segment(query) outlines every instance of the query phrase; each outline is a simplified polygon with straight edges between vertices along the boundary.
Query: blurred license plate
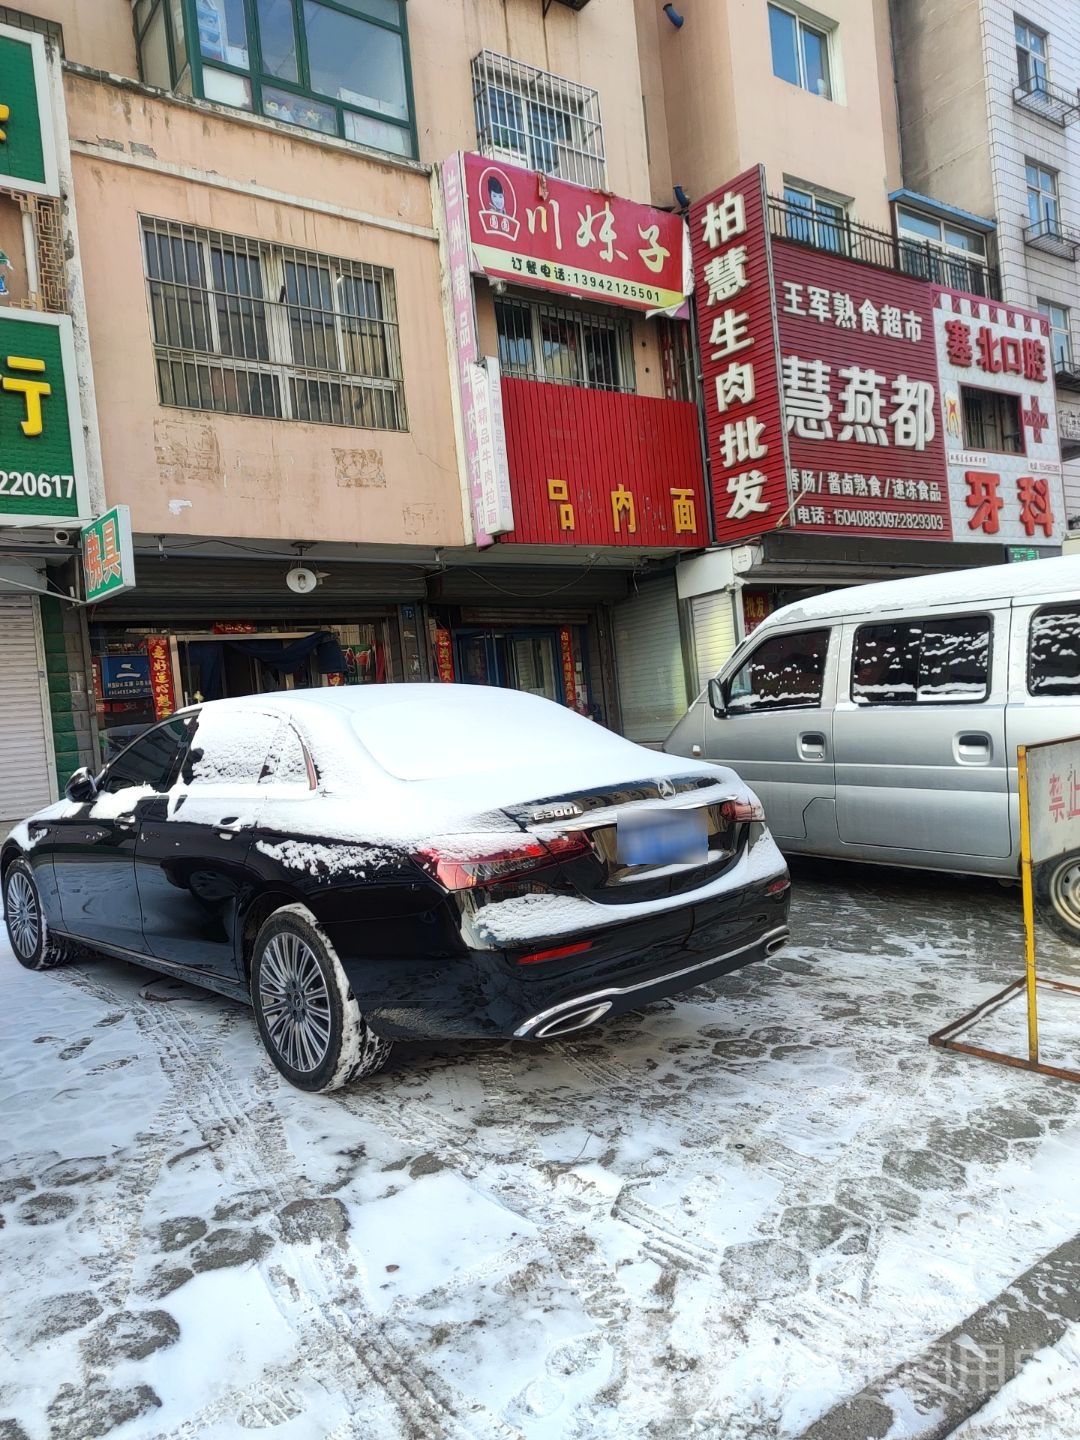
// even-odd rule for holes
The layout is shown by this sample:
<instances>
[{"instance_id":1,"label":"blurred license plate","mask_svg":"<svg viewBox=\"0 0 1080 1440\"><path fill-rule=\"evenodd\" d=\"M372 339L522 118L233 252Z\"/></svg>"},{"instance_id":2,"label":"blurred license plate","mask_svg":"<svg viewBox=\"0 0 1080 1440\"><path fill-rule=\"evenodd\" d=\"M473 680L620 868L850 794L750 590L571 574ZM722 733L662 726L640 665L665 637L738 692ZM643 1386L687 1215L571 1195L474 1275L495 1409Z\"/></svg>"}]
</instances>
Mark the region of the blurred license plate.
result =
<instances>
[{"instance_id":1,"label":"blurred license plate","mask_svg":"<svg viewBox=\"0 0 1080 1440\"><path fill-rule=\"evenodd\" d=\"M616 819L617 862L624 865L706 864L708 855L708 808L679 809L657 806L640 808L619 814Z\"/></svg>"}]
</instances>

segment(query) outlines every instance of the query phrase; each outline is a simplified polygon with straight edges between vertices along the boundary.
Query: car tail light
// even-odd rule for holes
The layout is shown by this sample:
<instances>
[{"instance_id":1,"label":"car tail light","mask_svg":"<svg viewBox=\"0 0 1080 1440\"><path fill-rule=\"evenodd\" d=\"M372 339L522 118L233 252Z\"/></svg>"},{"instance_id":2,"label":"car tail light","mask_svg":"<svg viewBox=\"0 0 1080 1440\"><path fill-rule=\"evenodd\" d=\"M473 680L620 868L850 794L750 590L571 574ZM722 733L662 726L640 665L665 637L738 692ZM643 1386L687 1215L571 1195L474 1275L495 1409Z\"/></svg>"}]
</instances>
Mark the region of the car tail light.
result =
<instances>
[{"instance_id":1,"label":"car tail light","mask_svg":"<svg viewBox=\"0 0 1080 1440\"><path fill-rule=\"evenodd\" d=\"M588 837L580 832L541 841L534 838L509 839L505 845L465 859L441 855L436 847L421 853L421 861L442 885L452 891L463 891L521 879L563 860L586 853L592 848Z\"/></svg>"},{"instance_id":2,"label":"car tail light","mask_svg":"<svg viewBox=\"0 0 1080 1440\"><path fill-rule=\"evenodd\" d=\"M768 884L765 889L765 893L769 895L782 893L789 888L791 883L789 877L786 875L776 879Z\"/></svg>"},{"instance_id":3,"label":"car tail light","mask_svg":"<svg viewBox=\"0 0 1080 1440\"><path fill-rule=\"evenodd\" d=\"M532 953L518 958L516 962L519 965L528 965L561 958L589 950L592 946L592 941L585 941Z\"/></svg>"},{"instance_id":4,"label":"car tail light","mask_svg":"<svg viewBox=\"0 0 1080 1440\"><path fill-rule=\"evenodd\" d=\"M721 816L730 824L757 822L765 822L764 808L759 801L737 800L730 800L723 803L720 807Z\"/></svg>"}]
</instances>

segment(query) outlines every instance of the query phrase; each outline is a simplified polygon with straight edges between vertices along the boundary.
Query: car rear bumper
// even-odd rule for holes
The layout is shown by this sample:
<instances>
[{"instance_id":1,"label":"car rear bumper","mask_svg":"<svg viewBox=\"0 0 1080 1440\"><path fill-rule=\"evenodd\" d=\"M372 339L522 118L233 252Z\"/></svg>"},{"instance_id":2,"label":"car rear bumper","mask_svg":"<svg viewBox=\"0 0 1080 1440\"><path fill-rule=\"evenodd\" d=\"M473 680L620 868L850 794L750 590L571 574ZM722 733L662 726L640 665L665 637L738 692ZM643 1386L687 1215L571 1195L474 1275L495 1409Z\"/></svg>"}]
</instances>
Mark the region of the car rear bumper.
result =
<instances>
[{"instance_id":1,"label":"car rear bumper","mask_svg":"<svg viewBox=\"0 0 1080 1440\"><path fill-rule=\"evenodd\" d=\"M785 877L783 870L725 895L645 919L637 919L582 937L592 941L587 952L523 966L510 951L474 950L439 962L353 960L339 942L338 949L353 992L373 1031L388 1038L545 1038L574 1030L683 991L770 955L788 940L789 889L769 894L769 887Z\"/></svg>"}]
</instances>

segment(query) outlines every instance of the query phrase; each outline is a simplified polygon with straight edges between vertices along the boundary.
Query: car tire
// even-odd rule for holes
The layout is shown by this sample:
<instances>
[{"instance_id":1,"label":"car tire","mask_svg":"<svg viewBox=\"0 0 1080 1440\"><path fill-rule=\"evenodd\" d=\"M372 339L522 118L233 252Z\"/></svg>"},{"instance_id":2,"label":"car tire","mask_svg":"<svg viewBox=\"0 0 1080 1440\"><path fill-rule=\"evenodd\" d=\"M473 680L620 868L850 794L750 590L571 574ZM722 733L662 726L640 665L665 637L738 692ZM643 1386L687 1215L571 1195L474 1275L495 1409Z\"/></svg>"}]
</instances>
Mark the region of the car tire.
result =
<instances>
[{"instance_id":1,"label":"car tire","mask_svg":"<svg viewBox=\"0 0 1080 1440\"><path fill-rule=\"evenodd\" d=\"M274 912L260 928L253 947L250 981L251 998L262 1043L275 1066L296 1088L315 1093L331 1092L380 1070L389 1058L393 1043L374 1035L364 1019L332 944L305 906L291 904Z\"/></svg>"},{"instance_id":2,"label":"car tire","mask_svg":"<svg viewBox=\"0 0 1080 1440\"><path fill-rule=\"evenodd\" d=\"M1080 852L1073 851L1036 867L1033 876L1033 889L1035 902L1041 918L1057 935L1075 944L1080 942Z\"/></svg>"},{"instance_id":3,"label":"car tire","mask_svg":"<svg viewBox=\"0 0 1080 1440\"><path fill-rule=\"evenodd\" d=\"M26 968L32 970L45 970L68 962L77 957L77 951L69 943L50 938L43 914L39 890L30 865L21 855L12 862L5 873L3 888L4 912L9 941L16 959Z\"/></svg>"}]
</instances>

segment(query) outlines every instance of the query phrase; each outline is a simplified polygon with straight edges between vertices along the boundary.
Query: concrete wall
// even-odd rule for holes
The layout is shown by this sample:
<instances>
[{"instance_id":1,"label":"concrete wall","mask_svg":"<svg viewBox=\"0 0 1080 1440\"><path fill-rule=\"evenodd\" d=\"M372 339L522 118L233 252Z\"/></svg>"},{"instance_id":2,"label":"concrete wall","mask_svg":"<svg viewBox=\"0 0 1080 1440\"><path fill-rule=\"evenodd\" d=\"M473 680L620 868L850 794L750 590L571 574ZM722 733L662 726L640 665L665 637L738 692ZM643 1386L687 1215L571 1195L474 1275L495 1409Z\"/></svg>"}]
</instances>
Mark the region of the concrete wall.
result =
<instances>
[{"instance_id":1,"label":"concrete wall","mask_svg":"<svg viewBox=\"0 0 1080 1440\"><path fill-rule=\"evenodd\" d=\"M130 0L23 0L16 7L41 18L59 23L63 27L65 58L99 69L122 75L137 76L138 70Z\"/></svg>"},{"instance_id":2,"label":"concrete wall","mask_svg":"<svg viewBox=\"0 0 1080 1440\"><path fill-rule=\"evenodd\" d=\"M878 0L824 0L812 11L831 25L834 99L827 101L773 75L767 8L760 0L685 0L678 7L686 22L677 30L662 17L650 19L651 0L638 0L639 32L655 31L662 71L671 180L699 196L750 165L764 162L770 190L779 193L787 176L851 199L852 217L884 227L889 224L888 192L898 181L900 173L888 48L887 8ZM664 181L662 160L654 160L654 180L658 190Z\"/></svg>"},{"instance_id":3,"label":"concrete wall","mask_svg":"<svg viewBox=\"0 0 1080 1440\"><path fill-rule=\"evenodd\" d=\"M67 101L108 503L130 503L135 531L446 545L461 543L462 529L445 347L441 327L438 260L427 176L420 168L378 162L352 150L225 111L214 111L68 71ZM388 267L395 275L409 431L390 432L228 416L158 405L139 225L139 214L176 220Z\"/></svg>"}]
</instances>

